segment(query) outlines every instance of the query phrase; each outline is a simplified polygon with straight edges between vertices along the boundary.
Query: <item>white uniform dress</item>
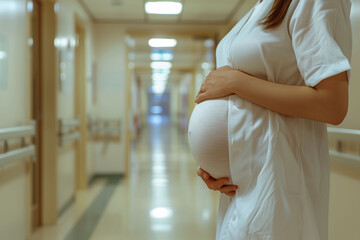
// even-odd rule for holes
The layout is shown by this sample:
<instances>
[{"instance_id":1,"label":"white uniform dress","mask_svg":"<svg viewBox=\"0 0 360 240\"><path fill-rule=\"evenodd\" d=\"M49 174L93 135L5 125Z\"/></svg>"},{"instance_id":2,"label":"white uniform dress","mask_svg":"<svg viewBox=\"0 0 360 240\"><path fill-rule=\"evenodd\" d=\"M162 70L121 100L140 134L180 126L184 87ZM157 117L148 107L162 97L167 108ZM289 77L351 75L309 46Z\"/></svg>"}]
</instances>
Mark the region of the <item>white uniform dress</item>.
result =
<instances>
[{"instance_id":1,"label":"white uniform dress","mask_svg":"<svg viewBox=\"0 0 360 240\"><path fill-rule=\"evenodd\" d=\"M315 121L285 116L266 109L242 99L235 94L228 97L228 139L230 168L232 182L239 187L233 199L221 193L216 240L326 240L328 231L329 161L326 125ZM258 23L270 10L275 0L264 0L257 3L243 19L226 35L217 48L217 68L228 65L235 69L240 70L265 80L282 84L314 86L324 79L339 73L350 70L351 47L350 0L293 0L282 24L275 29L265 30Z\"/></svg>"}]
</instances>

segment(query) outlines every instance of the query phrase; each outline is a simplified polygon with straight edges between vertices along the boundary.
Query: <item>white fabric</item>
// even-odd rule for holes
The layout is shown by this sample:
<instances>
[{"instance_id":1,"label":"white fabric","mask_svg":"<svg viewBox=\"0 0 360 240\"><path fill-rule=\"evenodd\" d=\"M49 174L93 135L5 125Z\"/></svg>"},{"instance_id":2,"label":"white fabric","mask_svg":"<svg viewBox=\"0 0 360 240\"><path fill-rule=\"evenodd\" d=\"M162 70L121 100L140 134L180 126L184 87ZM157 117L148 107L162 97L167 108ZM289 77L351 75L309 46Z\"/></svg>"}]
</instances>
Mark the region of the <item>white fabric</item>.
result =
<instances>
[{"instance_id":1,"label":"white fabric","mask_svg":"<svg viewBox=\"0 0 360 240\"><path fill-rule=\"evenodd\" d=\"M329 164L326 125L318 122L297 118L287 117L260 107L242 99L235 95L230 95L228 102L228 135L231 177L234 184L239 186L234 199L221 194L217 231L217 240L327 240L329 177ZM282 24L277 29L265 30L257 23L270 11L274 0L265 0L257 5L224 37L217 49L217 68L226 65L266 80L283 84L313 86L326 78L341 72L350 70L351 36L349 15L350 11L350 0L293 0Z\"/></svg>"},{"instance_id":2,"label":"white fabric","mask_svg":"<svg viewBox=\"0 0 360 240\"><path fill-rule=\"evenodd\" d=\"M230 175L229 159L228 136L228 97L223 98L212 99L196 105L190 119L188 129L188 140L191 151L198 165L212 176L215 178L229 177Z\"/></svg>"}]
</instances>

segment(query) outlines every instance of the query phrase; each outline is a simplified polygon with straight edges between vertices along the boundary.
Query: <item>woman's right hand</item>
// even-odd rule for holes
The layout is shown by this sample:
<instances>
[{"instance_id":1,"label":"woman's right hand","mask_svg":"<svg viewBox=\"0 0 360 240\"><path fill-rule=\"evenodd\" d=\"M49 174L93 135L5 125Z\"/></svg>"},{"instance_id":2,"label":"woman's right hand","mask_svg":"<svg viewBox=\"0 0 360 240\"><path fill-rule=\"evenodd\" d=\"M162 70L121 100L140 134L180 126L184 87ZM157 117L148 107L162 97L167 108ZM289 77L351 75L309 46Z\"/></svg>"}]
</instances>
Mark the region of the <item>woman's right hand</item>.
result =
<instances>
[{"instance_id":1,"label":"woman's right hand","mask_svg":"<svg viewBox=\"0 0 360 240\"><path fill-rule=\"evenodd\" d=\"M231 197L235 197L235 193L238 187L235 185L224 185L229 182L229 179L228 178L224 178L216 179L212 177L205 171L199 167L197 171L198 176L200 176L205 183L209 189L216 191L220 191L220 192L225 194Z\"/></svg>"}]
</instances>

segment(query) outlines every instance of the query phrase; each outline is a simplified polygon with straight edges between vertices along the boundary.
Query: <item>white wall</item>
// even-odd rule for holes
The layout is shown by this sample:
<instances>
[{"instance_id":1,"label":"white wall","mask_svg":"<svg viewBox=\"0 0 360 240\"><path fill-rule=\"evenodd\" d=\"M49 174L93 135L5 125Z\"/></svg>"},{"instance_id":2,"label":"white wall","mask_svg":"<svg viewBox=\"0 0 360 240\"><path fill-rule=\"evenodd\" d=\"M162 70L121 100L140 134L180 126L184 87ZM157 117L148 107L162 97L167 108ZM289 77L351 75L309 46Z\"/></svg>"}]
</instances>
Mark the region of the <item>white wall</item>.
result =
<instances>
[{"instance_id":1,"label":"white wall","mask_svg":"<svg viewBox=\"0 0 360 240\"><path fill-rule=\"evenodd\" d=\"M0 128L22 125L29 123L30 109L29 81L30 73L28 66L29 58L27 42L28 42L28 23L25 0L0 0L0 115ZM24 162L20 162L14 165L0 166L0 239L25 239L28 235L29 231L30 197L29 198L30 187L28 183L30 174L26 169Z\"/></svg>"},{"instance_id":2,"label":"white wall","mask_svg":"<svg viewBox=\"0 0 360 240\"><path fill-rule=\"evenodd\" d=\"M125 126L126 94L126 57L125 30L121 25L115 24L95 24L94 30L95 42L95 53L97 68L97 74L98 84L97 88L98 94L98 102L94 105L93 114L97 117L107 119L122 120L122 131L121 142L97 142L94 147L95 161L95 166L96 172L105 174L110 173L125 173L125 134L126 130Z\"/></svg>"},{"instance_id":3,"label":"white wall","mask_svg":"<svg viewBox=\"0 0 360 240\"><path fill-rule=\"evenodd\" d=\"M358 240L360 235L360 169L340 164L331 163L330 205L329 216L329 240L336 240L340 239L353 240ZM352 129L360 129L360 108L359 110L360 97L359 93L360 89L360 19L360 0L352 0L353 3L351 17L353 36L352 73L350 81L349 94L350 92L349 103L349 109L348 114L341 127ZM355 143L345 143L342 151L360 155L360 142Z\"/></svg>"},{"instance_id":4,"label":"white wall","mask_svg":"<svg viewBox=\"0 0 360 240\"><path fill-rule=\"evenodd\" d=\"M351 66L352 64L351 77L349 91L349 102L350 102L348 114L341 126L347 128L360 129L360 113L359 109L360 97L359 93L360 89L360 80L359 82L360 76L360 0L352 0L351 20L352 24L353 40L353 48Z\"/></svg>"},{"instance_id":5,"label":"white wall","mask_svg":"<svg viewBox=\"0 0 360 240\"><path fill-rule=\"evenodd\" d=\"M170 87L171 91L170 96L170 114L172 123L174 123L177 127L179 123L179 117L180 111L179 107L180 103L180 83L176 81L177 82L173 82Z\"/></svg>"}]
</instances>

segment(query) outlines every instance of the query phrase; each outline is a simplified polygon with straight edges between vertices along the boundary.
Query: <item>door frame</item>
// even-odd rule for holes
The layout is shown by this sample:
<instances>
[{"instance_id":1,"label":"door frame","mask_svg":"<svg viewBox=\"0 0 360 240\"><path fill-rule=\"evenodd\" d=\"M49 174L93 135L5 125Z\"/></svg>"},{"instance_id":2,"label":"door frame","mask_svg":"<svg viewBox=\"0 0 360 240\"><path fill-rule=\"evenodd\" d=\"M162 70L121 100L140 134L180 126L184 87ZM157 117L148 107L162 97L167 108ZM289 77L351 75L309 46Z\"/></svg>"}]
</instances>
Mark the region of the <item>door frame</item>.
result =
<instances>
[{"instance_id":1,"label":"door frame","mask_svg":"<svg viewBox=\"0 0 360 240\"><path fill-rule=\"evenodd\" d=\"M86 98L87 96L86 91L87 87L86 70L86 40L86 26L79 16L75 14L75 34L77 38L77 45L75 49L75 60L74 64L75 74L75 88L74 95L75 116L80 118L79 133L80 131L80 142L76 146L75 170L75 174L76 190L86 189L88 185L87 168L87 143L88 139L87 122L87 115Z\"/></svg>"},{"instance_id":2,"label":"door frame","mask_svg":"<svg viewBox=\"0 0 360 240\"><path fill-rule=\"evenodd\" d=\"M41 138L41 85L40 77L41 73L40 58L40 2L37 0L32 0L33 6L33 12L28 12L29 26L29 38L32 39L32 43L29 48L29 65L30 70L29 85L29 95L31 96L30 107L30 119L36 121L36 134L34 139L34 143L36 147L36 161L31 163L30 190L31 203L30 204L30 233L31 233L41 226L41 207L42 201L41 197L42 193L41 184L41 165L42 161L41 154L41 149L42 145Z\"/></svg>"}]
</instances>

